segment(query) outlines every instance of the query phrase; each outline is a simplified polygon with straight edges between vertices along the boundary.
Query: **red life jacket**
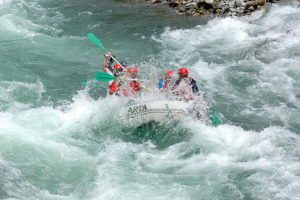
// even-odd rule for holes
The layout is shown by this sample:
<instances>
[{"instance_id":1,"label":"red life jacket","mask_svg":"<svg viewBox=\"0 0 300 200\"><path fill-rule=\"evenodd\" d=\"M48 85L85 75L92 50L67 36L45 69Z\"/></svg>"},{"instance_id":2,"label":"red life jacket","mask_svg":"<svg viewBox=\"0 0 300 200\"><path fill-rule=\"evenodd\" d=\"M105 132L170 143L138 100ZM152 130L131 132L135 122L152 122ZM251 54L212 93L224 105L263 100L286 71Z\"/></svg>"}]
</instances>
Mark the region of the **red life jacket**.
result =
<instances>
[{"instance_id":1,"label":"red life jacket","mask_svg":"<svg viewBox=\"0 0 300 200\"><path fill-rule=\"evenodd\" d=\"M118 91L118 85L114 80L113 83L110 85L109 90L109 94L111 95Z\"/></svg>"},{"instance_id":2,"label":"red life jacket","mask_svg":"<svg viewBox=\"0 0 300 200\"><path fill-rule=\"evenodd\" d=\"M123 95L126 96L134 96L137 91L138 93L140 85L139 84L137 81L130 81L129 85L125 86L122 90Z\"/></svg>"},{"instance_id":3,"label":"red life jacket","mask_svg":"<svg viewBox=\"0 0 300 200\"><path fill-rule=\"evenodd\" d=\"M140 86L138 82L136 81L130 81L130 82L129 86L133 88L133 90L137 92L138 90L139 92L139 86Z\"/></svg>"}]
</instances>

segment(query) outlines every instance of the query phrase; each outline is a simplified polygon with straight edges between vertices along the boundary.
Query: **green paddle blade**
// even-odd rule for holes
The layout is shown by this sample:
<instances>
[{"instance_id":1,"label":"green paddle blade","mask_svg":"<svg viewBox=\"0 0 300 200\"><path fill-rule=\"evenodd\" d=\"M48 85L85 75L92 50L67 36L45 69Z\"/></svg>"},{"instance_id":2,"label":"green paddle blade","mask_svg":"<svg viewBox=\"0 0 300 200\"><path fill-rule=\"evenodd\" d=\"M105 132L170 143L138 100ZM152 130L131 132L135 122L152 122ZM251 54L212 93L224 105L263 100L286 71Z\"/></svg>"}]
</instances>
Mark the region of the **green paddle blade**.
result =
<instances>
[{"instance_id":1,"label":"green paddle blade","mask_svg":"<svg viewBox=\"0 0 300 200\"><path fill-rule=\"evenodd\" d=\"M217 126L222 124L221 120L215 115L217 115L216 111L212 108L208 108L207 110L207 114L212 123L212 125L216 127Z\"/></svg>"},{"instance_id":2,"label":"green paddle blade","mask_svg":"<svg viewBox=\"0 0 300 200\"><path fill-rule=\"evenodd\" d=\"M114 77L113 75L103 72L96 72L96 77L103 77L112 78L116 79L118 77Z\"/></svg>"},{"instance_id":3,"label":"green paddle blade","mask_svg":"<svg viewBox=\"0 0 300 200\"><path fill-rule=\"evenodd\" d=\"M98 81L107 82L114 80L115 79L104 77L96 77L97 82Z\"/></svg>"},{"instance_id":4,"label":"green paddle blade","mask_svg":"<svg viewBox=\"0 0 300 200\"><path fill-rule=\"evenodd\" d=\"M83 84L96 87L103 89L104 87L99 86L91 83L88 83L84 81L81 83Z\"/></svg>"},{"instance_id":5,"label":"green paddle blade","mask_svg":"<svg viewBox=\"0 0 300 200\"><path fill-rule=\"evenodd\" d=\"M118 79L118 78L106 73L102 72L97 72L96 75L96 80L99 81L109 81L113 80Z\"/></svg>"},{"instance_id":6,"label":"green paddle blade","mask_svg":"<svg viewBox=\"0 0 300 200\"><path fill-rule=\"evenodd\" d=\"M106 52L108 52L107 48L106 50L105 48L101 42L100 42L96 36L91 33L90 33L87 35L90 40L92 41L98 46Z\"/></svg>"}]
</instances>

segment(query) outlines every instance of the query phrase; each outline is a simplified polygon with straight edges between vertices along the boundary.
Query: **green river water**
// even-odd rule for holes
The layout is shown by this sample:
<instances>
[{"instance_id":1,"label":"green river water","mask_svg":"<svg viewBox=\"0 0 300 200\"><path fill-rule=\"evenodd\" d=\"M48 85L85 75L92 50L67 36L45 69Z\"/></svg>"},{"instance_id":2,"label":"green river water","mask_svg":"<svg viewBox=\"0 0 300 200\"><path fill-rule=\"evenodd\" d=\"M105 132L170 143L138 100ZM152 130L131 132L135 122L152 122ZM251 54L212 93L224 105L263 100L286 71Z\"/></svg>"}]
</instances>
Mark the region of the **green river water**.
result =
<instances>
[{"instance_id":1,"label":"green river water","mask_svg":"<svg viewBox=\"0 0 300 200\"><path fill-rule=\"evenodd\" d=\"M293 0L273 4L248 16L240 17L187 17L177 15L167 7L139 2L127 3L123 1L101 0L0 0L0 199L64 199L118 200L122 199L219 200L247 199L300 200L300 33L300 2ZM125 103L117 97L106 97L106 90L82 85L81 81L94 81L96 72L100 71L104 52L86 37L90 32L95 34L107 48L119 58L137 66L140 79L160 78L166 70L187 67L192 77L196 79L206 101L213 105L222 117L224 124L215 128L193 120L170 121L166 125L125 128L116 114ZM96 83L106 88L107 83Z\"/></svg>"}]
</instances>

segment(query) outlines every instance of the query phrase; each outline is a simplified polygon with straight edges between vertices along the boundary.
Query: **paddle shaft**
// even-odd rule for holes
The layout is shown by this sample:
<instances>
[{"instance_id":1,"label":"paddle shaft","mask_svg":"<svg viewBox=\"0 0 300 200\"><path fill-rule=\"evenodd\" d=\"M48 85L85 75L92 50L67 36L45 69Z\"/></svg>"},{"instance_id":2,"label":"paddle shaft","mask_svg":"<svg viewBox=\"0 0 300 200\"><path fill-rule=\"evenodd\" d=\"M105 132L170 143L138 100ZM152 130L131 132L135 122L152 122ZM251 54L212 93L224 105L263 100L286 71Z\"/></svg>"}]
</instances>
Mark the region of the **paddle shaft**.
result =
<instances>
[{"instance_id":1,"label":"paddle shaft","mask_svg":"<svg viewBox=\"0 0 300 200\"><path fill-rule=\"evenodd\" d=\"M111 54L111 58L116 62L118 63L116 64L118 64L124 69L122 70L127 69L119 63L116 58L114 58ZM106 53L108 53L107 51Z\"/></svg>"},{"instance_id":2,"label":"paddle shaft","mask_svg":"<svg viewBox=\"0 0 300 200\"><path fill-rule=\"evenodd\" d=\"M107 53L109 52L103 45L100 41L94 34L90 33L89 32L88 37L89 39L102 49ZM120 64L120 62L118 62L116 58L114 58L111 54L111 58L113 58L113 60L119 64L123 69L127 69L125 67Z\"/></svg>"},{"instance_id":3,"label":"paddle shaft","mask_svg":"<svg viewBox=\"0 0 300 200\"><path fill-rule=\"evenodd\" d=\"M120 77L116 77L110 74L103 72L97 72L96 75L96 79L99 81L109 81L117 79L121 80L120 79ZM139 79L135 79L125 78L127 80L136 81Z\"/></svg>"}]
</instances>

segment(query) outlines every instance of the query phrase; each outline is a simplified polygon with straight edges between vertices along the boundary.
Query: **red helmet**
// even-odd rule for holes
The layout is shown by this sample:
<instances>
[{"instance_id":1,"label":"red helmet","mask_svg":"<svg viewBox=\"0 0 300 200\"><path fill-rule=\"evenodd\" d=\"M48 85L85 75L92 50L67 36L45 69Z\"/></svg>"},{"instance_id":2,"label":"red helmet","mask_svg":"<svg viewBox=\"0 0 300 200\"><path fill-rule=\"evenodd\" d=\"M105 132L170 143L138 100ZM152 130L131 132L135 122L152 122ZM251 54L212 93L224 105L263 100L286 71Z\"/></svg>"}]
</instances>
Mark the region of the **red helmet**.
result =
<instances>
[{"instance_id":1,"label":"red helmet","mask_svg":"<svg viewBox=\"0 0 300 200\"><path fill-rule=\"evenodd\" d=\"M173 75L175 73L172 71L167 71L165 75L165 77L168 77Z\"/></svg>"},{"instance_id":2,"label":"red helmet","mask_svg":"<svg viewBox=\"0 0 300 200\"><path fill-rule=\"evenodd\" d=\"M114 69L123 69L119 64L115 64L114 67Z\"/></svg>"},{"instance_id":3,"label":"red helmet","mask_svg":"<svg viewBox=\"0 0 300 200\"><path fill-rule=\"evenodd\" d=\"M178 74L181 75L188 75L188 70L185 68L181 68L178 70Z\"/></svg>"},{"instance_id":4,"label":"red helmet","mask_svg":"<svg viewBox=\"0 0 300 200\"><path fill-rule=\"evenodd\" d=\"M127 67L127 72L131 74L135 74L139 72L138 71L135 67L129 67L128 69Z\"/></svg>"}]
</instances>

